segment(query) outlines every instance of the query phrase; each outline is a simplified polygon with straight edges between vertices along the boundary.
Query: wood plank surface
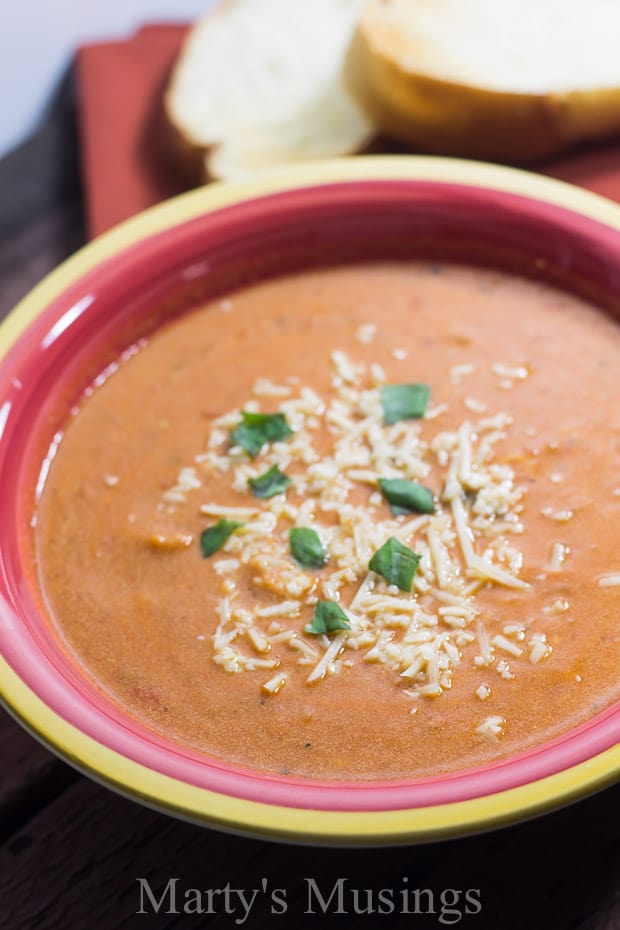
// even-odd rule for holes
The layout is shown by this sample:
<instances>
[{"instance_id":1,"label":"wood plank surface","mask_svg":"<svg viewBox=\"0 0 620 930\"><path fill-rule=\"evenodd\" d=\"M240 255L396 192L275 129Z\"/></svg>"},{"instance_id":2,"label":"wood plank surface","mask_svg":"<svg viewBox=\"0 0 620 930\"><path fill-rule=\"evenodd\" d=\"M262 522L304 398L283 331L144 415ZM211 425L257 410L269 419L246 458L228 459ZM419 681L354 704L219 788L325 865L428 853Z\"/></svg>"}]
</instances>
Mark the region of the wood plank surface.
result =
<instances>
[{"instance_id":1,"label":"wood plank surface","mask_svg":"<svg viewBox=\"0 0 620 930\"><path fill-rule=\"evenodd\" d=\"M198 888L203 894L208 889L260 890L243 925L252 928L272 925L317 928L340 921L339 926L432 927L452 925L458 908L458 926L490 930L604 930L620 927L620 855L615 818L620 800L620 786L538 820L480 836L426 846L373 850L320 849L282 845L221 834L168 818L117 796L84 778L63 791L7 841L0 850L0 898L5 912L0 924L3 930L104 928L110 930L143 926L169 928L235 926L245 911L233 898L229 903L234 912L227 915L223 894L214 896L212 914L183 914L184 894ZM379 889L393 891L394 914L356 914L352 888L359 892L358 909L367 908L366 888L370 890L373 908L380 906ZM320 900L309 892L308 880L312 878L326 903L339 878L345 879L342 914L334 897L323 915ZM420 898L420 915L402 913L402 891L427 890ZM144 895L146 915L137 915L140 905L139 877L148 881L155 902L165 895L159 914ZM479 889L481 913L463 916L464 892ZM270 914L271 892L284 888L286 914ZM173 901L163 893L170 878L178 878L176 910L181 913L163 914ZM444 907L455 902L448 890L462 892L453 913L440 922L444 892ZM415 898L409 897L408 910L415 910Z\"/></svg>"},{"instance_id":2,"label":"wood plank surface","mask_svg":"<svg viewBox=\"0 0 620 930\"><path fill-rule=\"evenodd\" d=\"M6 713L0 710L0 739L2 776L0 780L0 843L8 839L70 784L79 779L79 775L51 754L25 731Z\"/></svg>"}]
</instances>

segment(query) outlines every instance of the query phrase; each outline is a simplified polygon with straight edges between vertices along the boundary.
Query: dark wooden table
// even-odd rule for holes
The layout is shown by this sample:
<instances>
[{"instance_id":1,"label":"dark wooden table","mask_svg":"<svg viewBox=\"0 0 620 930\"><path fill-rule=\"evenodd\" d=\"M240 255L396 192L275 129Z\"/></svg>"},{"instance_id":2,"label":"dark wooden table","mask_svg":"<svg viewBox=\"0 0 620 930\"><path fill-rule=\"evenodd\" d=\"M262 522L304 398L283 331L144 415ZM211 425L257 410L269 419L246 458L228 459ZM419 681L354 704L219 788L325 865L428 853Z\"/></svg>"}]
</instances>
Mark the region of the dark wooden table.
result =
<instances>
[{"instance_id":1,"label":"dark wooden table","mask_svg":"<svg viewBox=\"0 0 620 930\"><path fill-rule=\"evenodd\" d=\"M176 928L235 927L407 927L436 928L454 926L479 930L613 930L620 927L620 785L537 820L480 836L432 845L381 850L312 849L234 837L179 822L121 798L80 775L46 751L0 710L0 929L9 930L115 930L138 927ZM70 104L65 93L39 134L0 164L0 314L5 314L22 294L84 240L75 135ZM214 896L214 913L140 914L139 878L146 879L154 893L161 895L170 879L178 879L179 902L187 889L229 889L229 912L237 900L231 889L281 888L286 892L286 912L269 913L268 898L260 892L246 920L241 906L227 914L225 893ZM355 913L352 893L345 896L344 913L338 913L335 898L324 915L314 898L314 915L308 911L308 879L313 879L326 899L339 878L348 879L347 888L358 890L359 908L365 909L368 889L379 907L378 889L392 889L395 905L393 913ZM402 913L401 889L427 889L420 897L420 913ZM465 915L465 891L479 889L481 912Z\"/></svg>"}]
</instances>

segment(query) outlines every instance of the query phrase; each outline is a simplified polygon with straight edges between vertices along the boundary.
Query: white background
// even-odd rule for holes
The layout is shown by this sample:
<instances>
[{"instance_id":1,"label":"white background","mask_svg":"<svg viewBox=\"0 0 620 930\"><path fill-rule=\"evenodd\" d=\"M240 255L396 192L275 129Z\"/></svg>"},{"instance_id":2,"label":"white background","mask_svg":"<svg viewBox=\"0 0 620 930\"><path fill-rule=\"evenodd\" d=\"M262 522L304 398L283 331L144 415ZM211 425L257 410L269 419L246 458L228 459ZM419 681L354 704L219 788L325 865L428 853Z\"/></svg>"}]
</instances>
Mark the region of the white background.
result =
<instances>
[{"instance_id":1,"label":"white background","mask_svg":"<svg viewBox=\"0 0 620 930\"><path fill-rule=\"evenodd\" d=\"M55 88L68 66L77 47L87 41L112 39L127 36L146 21L180 22L193 20L217 0L4 0L0 17L0 157L23 141L37 125L44 113Z\"/></svg>"}]
</instances>

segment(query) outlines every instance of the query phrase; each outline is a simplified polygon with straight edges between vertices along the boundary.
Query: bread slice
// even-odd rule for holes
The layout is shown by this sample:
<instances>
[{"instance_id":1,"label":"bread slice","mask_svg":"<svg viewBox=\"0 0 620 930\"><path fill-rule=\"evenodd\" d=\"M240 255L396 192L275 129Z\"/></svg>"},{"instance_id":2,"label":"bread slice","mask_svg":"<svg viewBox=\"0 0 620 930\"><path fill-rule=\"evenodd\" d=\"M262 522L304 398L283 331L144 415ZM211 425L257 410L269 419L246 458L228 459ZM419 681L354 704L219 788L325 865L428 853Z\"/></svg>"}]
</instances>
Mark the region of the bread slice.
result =
<instances>
[{"instance_id":1,"label":"bread slice","mask_svg":"<svg viewBox=\"0 0 620 930\"><path fill-rule=\"evenodd\" d=\"M345 70L347 84L367 113L385 133L422 151L519 162L541 159L556 154L581 139L603 138L620 131L620 0L589 0L584 5L565 0L371 0L362 14L348 53Z\"/></svg>"},{"instance_id":2,"label":"bread slice","mask_svg":"<svg viewBox=\"0 0 620 930\"><path fill-rule=\"evenodd\" d=\"M188 150L202 150L206 177L228 179L248 176L283 164L320 157L351 154L364 149L374 134L371 124L342 81L342 62L365 0L225 0L194 26L179 57L164 101L168 118L181 136Z\"/></svg>"}]
</instances>

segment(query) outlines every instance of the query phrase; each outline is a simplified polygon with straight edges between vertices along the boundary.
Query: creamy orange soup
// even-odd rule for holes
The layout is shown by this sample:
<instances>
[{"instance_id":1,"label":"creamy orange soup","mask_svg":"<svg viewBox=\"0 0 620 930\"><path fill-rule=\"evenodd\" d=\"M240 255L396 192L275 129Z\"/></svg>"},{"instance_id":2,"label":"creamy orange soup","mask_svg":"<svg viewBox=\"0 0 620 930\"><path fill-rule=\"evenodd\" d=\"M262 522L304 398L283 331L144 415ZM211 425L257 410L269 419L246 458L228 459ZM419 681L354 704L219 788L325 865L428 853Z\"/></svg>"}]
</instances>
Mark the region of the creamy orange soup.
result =
<instances>
[{"instance_id":1,"label":"creamy orange soup","mask_svg":"<svg viewBox=\"0 0 620 930\"><path fill-rule=\"evenodd\" d=\"M620 412L617 404L620 337L617 325L592 306L547 286L493 271L416 263L369 265L311 272L258 284L163 326L85 398L68 423L40 498L36 531L38 572L53 621L90 678L118 704L160 734L207 754L263 770L300 776L367 779L415 777L487 763L553 738L604 709L619 697L620 513Z\"/></svg>"}]
</instances>

